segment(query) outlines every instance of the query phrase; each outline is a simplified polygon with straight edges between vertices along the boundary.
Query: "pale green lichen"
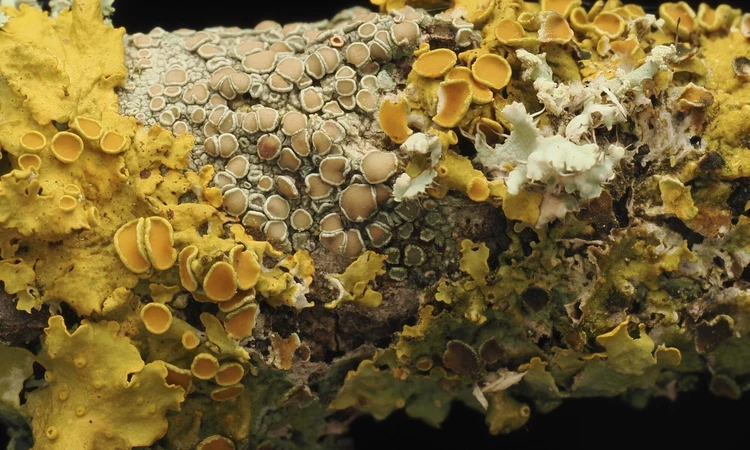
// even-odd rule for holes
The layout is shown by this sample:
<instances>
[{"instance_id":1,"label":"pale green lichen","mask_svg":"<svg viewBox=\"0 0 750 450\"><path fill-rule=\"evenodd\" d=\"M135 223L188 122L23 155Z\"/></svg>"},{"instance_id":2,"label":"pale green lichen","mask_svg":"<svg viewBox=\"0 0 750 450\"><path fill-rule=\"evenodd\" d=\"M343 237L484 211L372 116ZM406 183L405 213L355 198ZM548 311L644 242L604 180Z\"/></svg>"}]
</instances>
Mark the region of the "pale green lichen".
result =
<instances>
[{"instance_id":1,"label":"pale green lichen","mask_svg":"<svg viewBox=\"0 0 750 450\"><path fill-rule=\"evenodd\" d=\"M489 170L497 172L507 172L505 178L508 194L517 195L525 184L536 183L548 185L570 194L577 193L583 199L596 198L601 192L603 183L614 178L614 167L624 155L624 148L611 143L605 150L596 144L576 144L559 135L549 136L542 136L522 103L514 103L503 108L502 112L507 120L514 126L513 130L504 142L493 147L479 143L476 160Z\"/></svg>"}]
</instances>

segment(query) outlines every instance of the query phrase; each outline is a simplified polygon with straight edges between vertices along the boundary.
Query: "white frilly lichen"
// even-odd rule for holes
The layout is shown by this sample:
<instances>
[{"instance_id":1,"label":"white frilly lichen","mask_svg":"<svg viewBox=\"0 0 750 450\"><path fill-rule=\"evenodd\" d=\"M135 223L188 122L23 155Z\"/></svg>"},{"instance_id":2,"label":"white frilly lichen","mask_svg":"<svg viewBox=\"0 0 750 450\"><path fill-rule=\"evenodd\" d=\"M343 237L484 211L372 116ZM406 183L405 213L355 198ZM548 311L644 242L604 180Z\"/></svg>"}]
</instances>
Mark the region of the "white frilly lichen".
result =
<instances>
[{"instance_id":1,"label":"white frilly lichen","mask_svg":"<svg viewBox=\"0 0 750 450\"><path fill-rule=\"evenodd\" d=\"M409 198L413 198L425 192L438 174L434 168L438 165L442 152L442 145L438 136L432 134L420 133L416 133L412 135L401 145L400 150L405 156L411 157L420 156L429 159L431 167L423 171L417 176L413 178L405 173L401 174L394 183L393 190L394 199L399 202Z\"/></svg>"},{"instance_id":2,"label":"white frilly lichen","mask_svg":"<svg viewBox=\"0 0 750 450\"><path fill-rule=\"evenodd\" d=\"M553 80L553 74L552 70L546 61L546 53L534 54L522 49L516 50L516 55L521 63L524 70L521 77L525 80L533 80L533 85L537 93L538 98L548 112L556 116L563 114L566 108L570 106L573 88L573 83L566 85L562 83L558 83ZM582 87L579 82L575 82L579 91Z\"/></svg>"},{"instance_id":3,"label":"white frilly lichen","mask_svg":"<svg viewBox=\"0 0 750 450\"><path fill-rule=\"evenodd\" d=\"M612 144L603 149L597 144L576 144L559 135L543 137L522 103L515 102L503 108L502 114L515 127L504 143L491 148L481 136L478 140L476 160L489 170L505 171L510 167L514 167L508 172L505 180L509 194L517 195L524 184L541 182L558 187L567 194L577 193L581 199L589 199L597 197L602 192L602 183L611 180L614 176L614 167L624 155L624 147Z\"/></svg>"},{"instance_id":4,"label":"white frilly lichen","mask_svg":"<svg viewBox=\"0 0 750 450\"><path fill-rule=\"evenodd\" d=\"M546 136L539 129L523 104L517 102L505 107L502 112L506 119L514 128L505 141L490 147L482 133L476 135L477 162L483 165L486 171L505 180L509 195L517 195L525 184L545 185L538 227L578 208L578 199L591 199L600 196L603 184L615 177L614 169L625 155L625 149L617 144L597 145L595 131L599 126L610 130L617 124L627 121L635 105L626 106L629 95L641 93L645 83L661 71L667 70L676 57L676 47L660 45L654 48L641 66L632 71L618 70L614 78L608 79L602 76L583 82L577 80L567 83L555 81L552 70L546 61L544 53L536 55L522 49L517 50L516 54L523 67L522 79L533 82L537 97L546 112L563 120L558 134Z\"/></svg>"}]
</instances>

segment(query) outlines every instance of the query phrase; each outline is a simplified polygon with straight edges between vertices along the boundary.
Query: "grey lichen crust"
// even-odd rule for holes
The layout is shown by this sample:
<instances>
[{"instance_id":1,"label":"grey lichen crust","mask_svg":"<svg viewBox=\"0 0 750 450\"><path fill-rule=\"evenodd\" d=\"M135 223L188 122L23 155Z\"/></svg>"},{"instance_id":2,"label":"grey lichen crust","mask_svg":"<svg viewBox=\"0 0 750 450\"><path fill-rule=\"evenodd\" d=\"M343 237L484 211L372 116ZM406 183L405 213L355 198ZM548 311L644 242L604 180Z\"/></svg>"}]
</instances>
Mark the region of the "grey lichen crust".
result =
<instances>
[{"instance_id":1,"label":"grey lichen crust","mask_svg":"<svg viewBox=\"0 0 750 450\"><path fill-rule=\"evenodd\" d=\"M157 28L148 34L126 36L127 65L132 68L126 88L120 93L121 113L134 116L147 126L157 124L178 134L190 133L197 139L190 166L195 172L210 164L216 171L212 183L223 191L223 209L261 237L288 251L326 249L335 255L355 257L368 248L388 255L389 277L402 281L410 271L415 279L426 278L436 281L442 253L455 250L450 227L435 200L395 203L388 180L398 171L399 160L394 153L381 151L392 147L377 122L378 107L383 98L395 98L410 69L404 58L412 53L434 20L429 14L417 11L398 16L378 14L359 8L343 11L330 21L282 26L264 21L253 29L213 28L201 31L177 30L171 34ZM418 268L430 260L435 262L426 271Z\"/></svg>"}]
</instances>

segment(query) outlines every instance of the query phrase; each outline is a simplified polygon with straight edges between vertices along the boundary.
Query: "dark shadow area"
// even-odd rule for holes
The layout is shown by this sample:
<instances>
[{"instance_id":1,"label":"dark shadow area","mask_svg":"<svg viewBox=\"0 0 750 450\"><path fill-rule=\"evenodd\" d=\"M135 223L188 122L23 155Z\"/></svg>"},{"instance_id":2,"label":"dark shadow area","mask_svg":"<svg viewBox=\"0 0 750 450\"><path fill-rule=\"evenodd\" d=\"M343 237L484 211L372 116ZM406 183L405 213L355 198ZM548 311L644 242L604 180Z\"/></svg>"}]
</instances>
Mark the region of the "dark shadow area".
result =
<instances>
[{"instance_id":1,"label":"dark shadow area","mask_svg":"<svg viewBox=\"0 0 750 450\"><path fill-rule=\"evenodd\" d=\"M740 439L745 435L743 421L750 407L750 400L747 396L737 401L717 397L706 390L682 395L676 402L663 398L653 399L646 409L639 410L618 399L581 399L569 400L548 415L534 412L525 427L510 434L493 436L488 433L482 414L461 404L454 404L451 413L439 431L399 411L380 423L369 417L361 417L353 422L351 430L356 450L426 448L432 450L450 450L458 448L491 449L533 449L562 448L572 445L578 450L626 447L658 448L663 445L671 448L690 447L697 441L712 436L718 446L727 449L740 448Z\"/></svg>"},{"instance_id":2,"label":"dark shadow area","mask_svg":"<svg viewBox=\"0 0 750 450\"><path fill-rule=\"evenodd\" d=\"M242 28L251 28L263 20L274 20L283 24L294 22L312 22L330 18L346 7L361 6L375 10L367 0L355 0L347 1L337 0L293 2L214 0L208 3L195 3L171 0L126 0L115 2L114 25L125 27L129 33L147 32L157 26L169 31L181 28L200 29L215 26L236 26Z\"/></svg>"}]
</instances>

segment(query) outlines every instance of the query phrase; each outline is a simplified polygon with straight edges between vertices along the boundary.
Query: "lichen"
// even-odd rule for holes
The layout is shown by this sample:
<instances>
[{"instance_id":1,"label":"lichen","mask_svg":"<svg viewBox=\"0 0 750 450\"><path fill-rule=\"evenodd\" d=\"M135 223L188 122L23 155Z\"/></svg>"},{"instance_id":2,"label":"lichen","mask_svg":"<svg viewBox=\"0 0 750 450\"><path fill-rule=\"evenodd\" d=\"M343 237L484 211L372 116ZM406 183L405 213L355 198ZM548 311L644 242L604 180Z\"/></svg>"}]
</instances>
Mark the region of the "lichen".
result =
<instances>
[{"instance_id":1,"label":"lichen","mask_svg":"<svg viewBox=\"0 0 750 450\"><path fill-rule=\"evenodd\" d=\"M343 274L328 275L328 279L338 291L337 298L332 302L325 304L329 308L336 308L340 303L350 302L354 302L367 307L376 307L380 305L382 301L382 295L373 289L370 283L374 281L377 276L385 273L383 266L386 256L377 254L373 252L368 251L347 267Z\"/></svg>"},{"instance_id":2,"label":"lichen","mask_svg":"<svg viewBox=\"0 0 750 450\"><path fill-rule=\"evenodd\" d=\"M50 15L26 2L0 7L0 303L2 348L0 415L17 429L30 425L37 448L329 448L356 413L382 419L398 410L440 427L455 400L485 415L491 434L511 431L573 397L620 397L639 407L655 395L674 398L706 373L710 391L734 399L748 389L750 234L746 111L750 22L738 9L702 5L697 13L683 2L663 4L657 18L639 7L611 1L584 7L580 1L376 1L381 13L353 7L328 21L284 25L265 20L250 31L224 27L128 34L109 25L112 2L50 1ZM26 318L44 314L50 326L17 335Z\"/></svg>"},{"instance_id":3,"label":"lichen","mask_svg":"<svg viewBox=\"0 0 750 450\"><path fill-rule=\"evenodd\" d=\"M73 333L69 333L61 316L50 317L49 326L45 330L46 338L37 360L44 366L47 385L29 394L25 407L29 414L37 446L41 448L57 448L61 447L92 448L117 446L127 448L150 445L167 432L166 411L179 409L185 393L181 387L169 385L166 380L167 370L163 362L158 361L145 364L128 338L117 336L119 325L115 322L83 322Z\"/></svg>"}]
</instances>

